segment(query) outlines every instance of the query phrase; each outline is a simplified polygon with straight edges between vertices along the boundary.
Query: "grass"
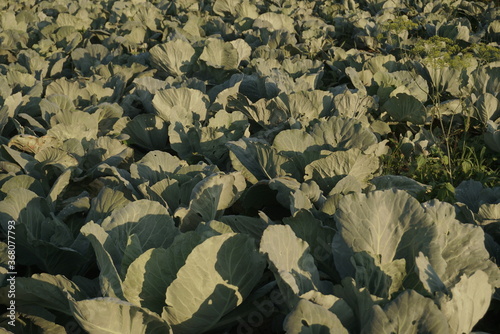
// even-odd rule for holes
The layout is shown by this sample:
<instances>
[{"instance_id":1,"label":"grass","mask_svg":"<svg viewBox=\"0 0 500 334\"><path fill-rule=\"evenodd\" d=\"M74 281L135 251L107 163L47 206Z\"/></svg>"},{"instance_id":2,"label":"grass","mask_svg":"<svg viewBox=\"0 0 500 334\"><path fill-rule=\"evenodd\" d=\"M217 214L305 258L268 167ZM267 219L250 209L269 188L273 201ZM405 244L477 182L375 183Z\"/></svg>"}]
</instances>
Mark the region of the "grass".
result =
<instances>
[{"instance_id":1,"label":"grass","mask_svg":"<svg viewBox=\"0 0 500 334\"><path fill-rule=\"evenodd\" d=\"M389 139L392 153L382 157L384 174L403 175L432 186L432 190L425 198L436 198L450 202L454 202L454 188L463 181L473 179L491 187L500 185L500 157L484 146L480 135L463 131L456 131L447 137L449 146L445 144L445 135L440 134L440 130L435 132L436 143L425 151L420 153L415 149L408 153L408 145L403 142L403 137L396 134Z\"/></svg>"}]
</instances>

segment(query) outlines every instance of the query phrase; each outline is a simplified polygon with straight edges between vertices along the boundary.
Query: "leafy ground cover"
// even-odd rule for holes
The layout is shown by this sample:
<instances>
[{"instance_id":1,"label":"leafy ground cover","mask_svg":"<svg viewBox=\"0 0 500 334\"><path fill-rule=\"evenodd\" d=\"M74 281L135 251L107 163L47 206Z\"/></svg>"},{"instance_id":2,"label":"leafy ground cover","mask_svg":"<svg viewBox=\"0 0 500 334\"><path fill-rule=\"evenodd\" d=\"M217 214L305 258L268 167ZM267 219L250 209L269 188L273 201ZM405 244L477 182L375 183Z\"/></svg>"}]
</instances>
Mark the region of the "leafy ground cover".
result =
<instances>
[{"instance_id":1,"label":"leafy ground cover","mask_svg":"<svg viewBox=\"0 0 500 334\"><path fill-rule=\"evenodd\" d=\"M493 1L370 0L366 1L152 0L103 1L93 0L5 0L0 7L0 225L4 236L15 220L16 302L15 327L6 310L0 321L4 333L400 333L499 333L500 305L500 7ZM5 236L0 243L0 303L9 305L9 248Z\"/></svg>"}]
</instances>

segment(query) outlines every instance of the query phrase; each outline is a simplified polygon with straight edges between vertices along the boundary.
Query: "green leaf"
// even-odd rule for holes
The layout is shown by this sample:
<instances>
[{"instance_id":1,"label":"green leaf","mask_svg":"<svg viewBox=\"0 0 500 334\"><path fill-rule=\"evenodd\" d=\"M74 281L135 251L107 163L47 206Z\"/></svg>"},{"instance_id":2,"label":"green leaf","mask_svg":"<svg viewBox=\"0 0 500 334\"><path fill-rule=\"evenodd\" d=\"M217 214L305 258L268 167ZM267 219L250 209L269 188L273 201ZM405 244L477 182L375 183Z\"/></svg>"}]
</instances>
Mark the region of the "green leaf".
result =
<instances>
[{"instance_id":1,"label":"green leaf","mask_svg":"<svg viewBox=\"0 0 500 334\"><path fill-rule=\"evenodd\" d=\"M80 270L82 265L85 260L83 256L75 250L70 247L73 241L73 238L67 225L61 222L56 217L48 218L50 211L46 201L27 189L17 188L10 191L8 195L4 200L0 202L0 223L6 234L7 228L7 223L10 219L16 221L16 235L17 255L16 260L19 264L28 265L37 265L43 270L50 273L63 273L67 275L73 275L76 271Z\"/></svg>"},{"instance_id":2,"label":"green leaf","mask_svg":"<svg viewBox=\"0 0 500 334\"><path fill-rule=\"evenodd\" d=\"M153 66L164 71L167 75L179 76L185 73L189 73L191 71L196 60L195 50L190 43L181 39L178 39L164 43L156 45L149 50Z\"/></svg>"},{"instance_id":3,"label":"green leaf","mask_svg":"<svg viewBox=\"0 0 500 334\"><path fill-rule=\"evenodd\" d=\"M342 324L337 316L323 307L302 298L297 304L293 311L286 316L283 327L287 334L322 334L331 333L348 334L347 329Z\"/></svg>"},{"instance_id":4,"label":"green leaf","mask_svg":"<svg viewBox=\"0 0 500 334\"><path fill-rule=\"evenodd\" d=\"M332 151L347 150L351 148L358 148L363 151L375 144L377 144L378 141L374 133L369 129L365 127L358 120L333 116L326 121L321 120L313 128L311 133L317 145L318 145L323 149Z\"/></svg>"},{"instance_id":5,"label":"green leaf","mask_svg":"<svg viewBox=\"0 0 500 334\"><path fill-rule=\"evenodd\" d=\"M212 175L199 182L192 190L189 208L181 208L176 211L175 216L180 218L180 227L181 231L193 230L202 221L207 222L216 219L220 216L222 211L230 207L242 194L246 187L246 181L241 173L237 172L225 175L221 173Z\"/></svg>"},{"instance_id":6,"label":"green leaf","mask_svg":"<svg viewBox=\"0 0 500 334\"><path fill-rule=\"evenodd\" d=\"M357 285L367 288L370 293L382 298L389 298L389 292L392 282L391 278L379 267L372 256L366 252L359 252L354 254L351 261L355 269L355 277Z\"/></svg>"},{"instance_id":7,"label":"green leaf","mask_svg":"<svg viewBox=\"0 0 500 334\"><path fill-rule=\"evenodd\" d=\"M448 319L448 323L450 328L450 333L454 333L458 334L465 333L470 333L478 321L484 317L489 307L493 290L491 286L488 282L488 275L480 270L469 277L462 275L460 282L455 285L451 290L449 295L442 294L438 298L438 302L441 310Z\"/></svg>"},{"instance_id":8,"label":"green leaf","mask_svg":"<svg viewBox=\"0 0 500 334\"><path fill-rule=\"evenodd\" d=\"M403 70L400 71L389 72L385 69L374 74L374 80L378 85L377 96L379 96L381 104L385 103L390 97L394 96L398 93L405 93L414 97L424 104L428 98L429 89L426 80L418 74Z\"/></svg>"},{"instance_id":9,"label":"green leaf","mask_svg":"<svg viewBox=\"0 0 500 334\"><path fill-rule=\"evenodd\" d=\"M444 66L440 64L432 64L432 63L428 65L427 64L426 69L430 78L432 86L439 92L447 92L454 96L461 96L462 93L461 90L467 83L468 79L464 68L457 68L449 66ZM472 70L474 66L467 66ZM425 76L427 76L427 73L421 73Z\"/></svg>"},{"instance_id":10,"label":"green leaf","mask_svg":"<svg viewBox=\"0 0 500 334\"><path fill-rule=\"evenodd\" d=\"M500 130L498 124L497 124L492 121L488 121L487 126L487 131L484 135L484 140L488 147L492 150L496 152L500 152Z\"/></svg>"},{"instance_id":11,"label":"green leaf","mask_svg":"<svg viewBox=\"0 0 500 334\"><path fill-rule=\"evenodd\" d=\"M317 147L313 137L305 131L297 129L292 129L290 130L285 130L278 133L275 138L272 146L281 154L291 159L297 167L298 171L303 172L308 164L320 158L320 149Z\"/></svg>"},{"instance_id":12,"label":"green leaf","mask_svg":"<svg viewBox=\"0 0 500 334\"><path fill-rule=\"evenodd\" d=\"M101 64L107 64L111 60L112 56L110 58L110 51L104 45L98 44L91 44L84 48L77 48L71 52L71 57L76 70L80 71L84 76L92 76L94 68Z\"/></svg>"},{"instance_id":13,"label":"green leaf","mask_svg":"<svg viewBox=\"0 0 500 334\"><path fill-rule=\"evenodd\" d=\"M291 208L291 201L293 200L293 196L294 192L300 192L300 183L296 180L292 178L288 177L280 177L271 179L268 183L269 188L278 192L276 194L276 199L280 204L286 208ZM308 209L312 207L312 203L311 205L309 201Z\"/></svg>"},{"instance_id":14,"label":"green leaf","mask_svg":"<svg viewBox=\"0 0 500 334\"><path fill-rule=\"evenodd\" d=\"M131 165L130 170L132 178L138 183L147 182L151 185L155 184L160 181L177 172L182 166L187 166L186 162L181 160L176 156L171 155L170 153L159 151L150 151L140 160L136 163Z\"/></svg>"},{"instance_id":15,"label":"green leaf","mask_svg":"<svg viewBox=\"0 0 500 334\"><path fill-rule=\"evenodd\" d=\"M45 196L45 192L42 185L40 181L31 176L25 175L17 175L5 181L0 190L2 192L6 195L14 189L19 188L27 189L35 193L39 196L43 197Z\"/></svg>"},{"instance_id":16,"label":"green leaf","mask_svg":"<svg viewBox=\"0 0 500 334\"><path fill-rule=\"evenodd\" d=\"M360 92L364 95L366 95L366 88L363 83L362 78L360 74L355 68L351 67L347 67L345 70L346 75L349 77L354 87Z\"/></svg>"},{"instance_id":17,"label":"green leaf","mask_svg":"<svg viewBox=\"0 0 500 334\"><path fill-rule=\"evenodd\" d=\"M176 333L189 333L206 331L216 324L220 318L239 305L249 294L255 285L260 279L266 263L255 247L253 239L241 234L228 233L218 236L211 237L195 248L187 258L185 264L179 271L176 278L168 288L166 294L166 306L163 311L162 317L168 321Z\"/></svg>"},{"instance_id":18,"label":"green leaf","mask_svg":"<svg viewBox=\"0 0 500 334\"><path fill-rule=\"evenodd\" d=\"M414 262L414 255L421 251L426 255L433 246L429 244L437 232L432 227L432 220L425 213L419 202L404 191L387 190L371 192L366 194L356 193L346 195L340 202L335 216L338 232L334 240L334 258L336 266L342 276L348 276L352 274L351 267L348 260L349 252L360 252L364 251L379 259L381 266L396 259L404 258L411 266Z\"/></svg>"},{"instance_id":19,"label":"green leaf","mask_svg":"<svg viewBox=\"0 0 500 334\"><path fill-rule=\"evenodd\" d=\"M171 148L177 152L179 157L188 161L194 158L199 160L202 149L200 144L201 140L201 133L202 129L199 122L193 122L193 125L177 121L177 122L170 124L168 129L169 135L169 141ZM213 136L217 140L211 141L208 139L215 147L219 146L217 142L222 139L221 133L214 133L214 129L208 128L209 132L207 137Z\"/></svg>"},{"instance_id":20,"label":"green leaf","mask_svg":"<svg viewBox=\"0 0 500 334\"><path fill-rule=\"evenodd\" d=\"M335 108L336 112L335 115L348 118L363 120L366 116L368 110L375 108L377 105L374 98L372 96L368 96L359 91L353 94L350 90L347 90L341 94L335 96L334 99Z\"/></svg>"},{"instance_id":21,"label":"green leaf","mask_svg":"<svg viewBox=\"0 0 500 334\"><path fill-rule=\"evenodd\" d=\"M264 231L269 225L266 221L259 217L252 217L241 215L224 215L219 220L224 223L228 225L235 231L239 233L243 233L249 235L259 241Z\"/></svg>"},{"instance_id":22,"label":"green leaf","mask_svg":"<svg viewBox=\"0 0 500 334\"><path fill-rule=\"evenodd\" d=\"M41 274L34 274L31 278L23 277L17 277L16 282L16 301L18 306L29 305L37 305L66 314L71 314L69 310L69 305L67 297L68 294L78 300L87 298L86 294L73 282L65 277L60 275L51 275L43 273Z\"/></svg>"},{"instance_id":23,"label":"green leaf","mask_svg":"<svg viewBox=\"0 0 500 334\"><path fill-rule=\"evenodd\" d=\"M293 19L283 14L279 14L271 12L267 12L258 16L255 20L253 24L254 27L267 29L271 31L276 30L285 30L288 32L293 33L295 32Z\"/></svg>"},{"instance_id":24,"label":"green leaf","mask_svg":"<svg viewBox=\"0 0 500 334\"><path fill-rule=\"evenodd\" d=\"M5 157L9 157L8 161L9 160L14 162L20 166L24 171L25 173L30 175L36 178L41 177L41 173L34 168L37 161L30 155L25 153L16 151L17 150L12 149L6 145L2 145L0 153Z\"/></svg>"},{"instance_id":25,"label":"green leaf","mask_svg":"<svg viewBox=\"0 0 500 334\"><path fill-rule=\"evenodd\" d=\"M475 104L476 109L478 117L483 124L487 124L489 120L494 120L498 114L500 110L500 101L493 95L489 93L485 92L484 94L480 95L478 99Z\"/></svg>"},{"instance_id":26,"label":"green leaf","mask_svg":"<svg viewBox=\"0 0 500 334\"><path fill-rule=\"evenodd\" d=\"M52 210L52 211L56 211L55 210L56 203L58 199L62 194L68 185L69 185L71 176L71 170L67 170L61 174L53 185L47 197L48 203Z\"/></svg>"},{"instance_id":27,"label":"green leaf","mask_svg":"<svg viewBox=\"0 0 500 334\"><path fill-rule=\"evenodd\" d=\"M125 248L121 262L120 275L121 277L125 277L127 271L130 264L142 254L145 253L138 236L136 234L132 234L128 236L126 248Z\"/></svg>"},{"instance_id":28,"label":"green leaf","mask_svg":"<svg viewBox=\"0 0 500 334\"><path fill-rule=\"evenodd\" d=\"M439 276L429 262L428 258L421 252L420 252L415 261L416 265L416 269L420 279L424 287L429 293L434 294L438 292L446 293L449 291L444 284Z\"/></svg>"},{"instance_id":29,"label":"green leaf","mask_svg":"<svg viewBox=\"0 0 500 334\"><path fill-rule=\"evenodd\" d=\"M74 102L79 98L86 100L90 100L90 97L87 91L80 87L80 83L77 81L70 81L66 78L62 77L64 78L57 79L53 81L47 86L46 91L46 97L53 95L61 95L66 96L69 100Z\"/></svg>"},{"instance_id":30,"label":"green leaf","mask_svg":"<svg viewBox=\"0 0 500 334\"><path fill-rule=\"evenodd\" d=\"M38 168L43 169L47 166L53 166L57 168L62 171L64 171L70 168L78 166L78 160L72 156L65 151L57 148L48 147L35 154L34 158L40 162L37 164Z\"/></svg>"},{"instance_id":31,"label":"green leaf","mask_svg":"<svg viewBox=\"0 0 500 334\"><path fill-rule=\"evenodd\" d=\"M160 314L165 304L165 294L167 289L177 276L177 272L185 263L187 257L196 246L201 243L201 237L194 232L189 232L178 236L168 249L158 248L148 250L138 257L135 260L129 267L123 284L124 294L128 301L136 305L143 307Z\"/></svg>"},{"instance_id":32,"label":"green leaf","mask_svg":"<svg viewBox=\"0 0 500 334\"><path fill-rule=\"evenodd\" d=\"M125 298L132 303L146 308L159 314L165 304L164 297L167 288L175 277L175 273L170 273L169 268L163 265L170 260L166 249L160 248L156 248L148 250L141 255L129 266L125 280L123 285Z\"/></svg>"},{"instance_id":33,"label":"green leaf","mask_svg":"<svg viewBox=\"0 0 500 334\"><path fill-rule=\"evenodd\" d=\"M426 112L423 104L414 97L405 93L400 93L396 96L392 97L382 106L382 110L386 111L395 121L402 122L410 122L414 124L423 124L426 118Z\"/></svg>"},{"instance_id":34,"label":"green leaf","mask_svg":"<svg viewBox=\"0 0 500 334\"><path fill-rule=\"evenodd\" d=\"M293 309L299 300L299 296L309 291L314 290L322 291L326 288L320 280L319 272L315 265L313 256L310 253L308 244L301 239L297 238L290 226L272 225L267 228L264 232L261 240L260 251L267 255L270 268L275 276L279 287L289 309Z\"/></svg>"},{"instance_id":35,"label":"green leaf","mask_svg":"<svg viewBox=\"0 0 500 334\"><path fill-rule=\"evenodd\" d=\"M241 112L247 117L255 121L263 128L271 128L276 127L288 120L289 116L284 108L276 108L274 101L266 102L266 98L261 98L262 94L267 95L260 91L261 87L259 85L260 82L256 79L255 83L252 79L244 78L240 85L240 93L238 93L234 96L229 96L227 106L228 110ZM255 94L257 102L253 103L242 93L244 92L249 95ZM253 82L257 87L250 86Z\"/></svg>"},{"instance_id":36,"label":"green leaf","mask_svg":"<svg viewBox=\"0 0 500 334\"><path fill-rule=\"evenodd\" d=\"M387 304L383 309L377 305L373 307L374 311L374 317L363 327L362 334L389 333L406 333L410 334L425 333L449 333L447 319L432 300L424 297L412 290L406 290L394 300Z\"/></svg>"},{"instance_id":37,"label":"green leaf","mask_svg":"<svg viewBox=\"0 0 500 334\"><path fill-rule=\"evenodd\" d=\"M133 156L133 150L122 143L118 140L107 136L102 136L94 140L92 140L88 146L88 150L83 161L83 166L87 169L87 173L90 173L100 165L107 165L115 167L119 166L123 162Z\"/></svg>"},{"instance_id":38,"label":"green leaf","mask_svg":"<svg viewBox=\"0 0 500 334\"><path fill-rule=\"evenodd\" d=\"M343 308L330 308L330 311L335 312L343 322L344 326L352 333L360 333L364 325L372 318L373 312L373 307L378 300L377 297L371 295L366 288L358 288L354 279L349 276L341 281L341 285L334 286L334 295L340 297L346 304L338 304Z\"/></svg>"},{"instance_id":39,"label":"green leaf","mask_svg":"<svg viewBox=\"0 0 500 334\"><path fill-rule=\"evenodd\" d=\"M147 310L115 298L105 297L103 298L97 298L79 301L71 300L70 304L73 315L83 329L90 333L139 334L159 334L172 333L170 326L157 315Z\"/></svg>"},{"instance_id":40,"label":"green leaf","mask_svg":"<svg viewBox=\"0 0 500 334\"><path fill-rule=\"evenodd\" d=\"M116 259L119 253L118 252L113 244L111 239L102 227L92 222L89 222L81 228L81 232L91 243L95 252L100 273L99 277L102 295L124 299L123 293L122 282L115 265L116 261L112 256L114 254Z\"/></svg>"},{"instance_id":41,"label":"green leaf","mask_svg":"<svg viewBox=\"0 0 500 334\"><path fill-rule=\"evenodd\" d=\"M309 134L301 130L297 129L293 129L289 130L285 130L278 133L274 139L273 146L279 151L287 153L296 153L297 155L303 153L310 148L315 145L314 138Z\"/></svg>"},{"instance_id":42,"label":"green leaf","mask_svg":"<svg viewBox=\"0 0 500 334\"><path fill-rule=\"evenodd\" d=\"M293 165L291 165L289 159L280 153L274 148L267 145L263 142L255 140L240 139L238 142L229 142L226 144L229 148L231 161L234 169L240 171L249 182L254 184L261 180L270 179L283 176L297 175L297 171Z\"/></svg>"},{"instance_id":43,"label":"green leaf","mask_svg":"<svg viewBox=\"0 0 500 334\"><path fill-rule=\"evenodd\" d=\"M310 91L306 91L294 92L290 94L281 94L275 99L279 99L277 102L284 105L289 114L296 119L305 121L308 120L318 119L324 117L331 116L335 107L333 102L334 98L333 94L327 91L317 90Z\"/></svg>"},{"instance_id":44,"label":"green leaf","mask_svg":"<svg viewBox=\"0 0 500 334\"><path fill-rule=\"evenodd\" d=\"M351 149L346 151L336 151L325 157L314 161L305 167L305 180L314 180L319 186L324 193L329 194L339 181L347 176L352 176L362 184L366 183L371 176L379 169L379 159L375 155L362 153L359 149Z\"/></svg>"},{"instance_id":45,"label":"green leaf","mask_svg":"<svg viewBox=\"0 0 500 334\"><path fill-rule=\"evenodd\" d=\"M225 42L222 40L213 38L209 38L206 43L207 43L202 52L199 59L204 61L210 66L218 69L229 70L237 69L239 64L239 57L238 52L234 46L229 42Z\"/></svg>"},{"instance_id":46,"label":"green leaf","mask_svg":"<svg viewBox=\"0 0 500 334\"><path fill-rule=\"evenodd\" d=\"M91 203L91 207L88 213L86 220L87 222L92 221L99 222L114 211L125 206L132 201L126 198L124 193L122 191L105 187L103 187L95 198L92 199Z\"/></svg>"},{"instance_id":47,"label":"green leaf","mask_svg":"<svg viewBox=\"0 0 500 334\"><path fill-rule=\"evenodd\" d=\"M252 52L252 48L244 39L240 38L237 39L230 42L237 51L238 53L238 64L242 63L241 62L241 61L248 60L249 62Z\"/></svg>"},{"instance_id":48,"label":"green leaf","mask_svg":"<svg viewBox=\"0 0 500 334\"><path fill-rule=\"evenodd\" d=\"M21 188L14 188L9 193L5 199L0 204L0 214L2 217L2 228L7 232L7 220L15 220L16 224L24 224L30 228L34 229L36 231L35 227L45 219L46 214L48 214L48 208L45 202L33 192L27 189ZM34 237L38 237L43 235L42 231L34 232Z\"/></svg>"},{"instance_id":49,"label":"green leaf","mask_svg":"<svg viewBox=\"0 0 500 334\"><path fill-rule=\"evenodd\" d=\"M310 247L312 256L314 257L318 265L318 269L335 277L336 273L333 269L333 260L331 243L335 232L332 228L323 225L321 221L315 218L310 211L302 209L296 212L293 217L285 218L283 219L283 223L290 226L297 237L307 242Z\"/></svg>"},{"instance_id":50,"label":"green leaf","mask_svg":"<svg viewBox=\"0 0 500 334\"><path fill-rule=\"evenodd\" d=\"M485 236L481 227L470 224L463 224L455 219L455 209L451 204L435 200L425 203L426 215L432 218L436 227L437 233L435 237L436 245L428 255L430 263L447 288L456 284L461 278L462 274L471 275L480 270L485 272L489 277L489 284L495 287L500 287L500 270L496 264L490 260L490 256L485 247Z\"/></svg>"},{"instance_id":51,"label":"green leaf","mask_svg":"<svg viewBox=\"0 0 500 334\"><path fill-rule=\"evenodd\" d=\"M157 201L164 204L173 212L179 207L180 201L180 197L179 190L180 192L179 182L174 179L167 178L155 183L146 190L145 196L150 196L148 199Z\"/></svg>"},{"instance_id":52,"label":"green leaf","mask_svg":"<svg viewBox=\"0 0 500 334\"><path fill-rule=\"evenodd\" d=\"M139 114L132 121L128 122L123 132L129 135L132 143L151 151L156 150L162 150L166 148L168 139L167 128L165 122L158 116L146 114Z\"/></svg>"},{"instance_id":53,"label":"green leaf","mask_svg":"<svg viewBox=\"0 0 500 334\"><path fill-rule=\"evenodd\" d=\"M224 16L229 15L235 16L236 12L236 8L241 2L241 0L216 0L213 5L213 9L214 13L222 17L226 17Z\"/></svg>"},{"instance_id":54,"label":"green leaf","mask_svg":"<svg viewBox=\"0 0 500 334\"><path fill-rule=\"evenodd\" d=\"M376 177L369 181L374 184L377 190L384 190L393 188L406 191L411 195L417 198L425 193L425 192L429 187L417 181L405 176L399 175L385 175Z\"/></svg>"},{"instance_id":55,"label":"green leaf","mask_svg":"<svg viewBox=\"0 0 500 334\"><path fill-rule=\"evenodd\" d=\"M160 247L168 247L179 233L172 218L168 213L165 207L157 202L146 200L138 200L127 204L123 207L112 212L107 218L102 221L101 226L108 234L120 254L124 253L126 248L129 236L134 234L137 236L143 250Z\"/></svg>"},{"instance_id":56,"label":"green leaf","mask_svg":"<svg viewBox=\"0 0 500 334\"><path fill-rule=\"evenodd\" d=\"M152 102L156 114L168 123L174 124L179 121L182 124L191 124L195 121L202 121L206 118L209 105L209 98L205 94L198 90L184 87L178 88L171 87L163 90L159 90L155 95Z\"/></svg>"},{"instance_id":57,"label":"green leaf","mask_svg":"<svg viewBox=\"0 0 500 334\"><path fill-rule=\"evenodd\" d=\"M20 323L17 324L18 327L22 323L23 328L21 333L27 333L35 331L38 329L44 333L57 334L63 334L67 333L64 327L56 323L56 316L44 308L30 305L30 306L19 307L19 316L16 320Z\"/></svg>"}]
</instances>

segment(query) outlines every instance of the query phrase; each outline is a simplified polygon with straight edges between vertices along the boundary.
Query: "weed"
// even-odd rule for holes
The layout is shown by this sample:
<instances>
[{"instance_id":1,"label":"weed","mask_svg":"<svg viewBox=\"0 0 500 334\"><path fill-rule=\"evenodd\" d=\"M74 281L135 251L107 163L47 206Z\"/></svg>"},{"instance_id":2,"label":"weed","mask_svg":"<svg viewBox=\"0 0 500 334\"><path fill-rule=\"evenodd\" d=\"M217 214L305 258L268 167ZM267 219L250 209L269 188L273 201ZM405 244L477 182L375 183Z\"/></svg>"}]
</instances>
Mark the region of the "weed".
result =
<instances>
[{"instance_id":1,"label":"weed","mask_svg":"<svg viewBox=\"0 0 500 334\"><path fill-rule=\"evenodd\" d=\"M478 43L469 47L464 50L465 52L469 52L475 55L478 59L484 63L488 63L498 61L500 61L500 49L498 46L488 45L484 43Z\"/></svg>"},{"instance_id":2,"label":"weed","mask_svg":"<svg viewBox=\"0 0 500 334\"><path fill-rule=\"evenodd\" d=\"M450 150L448 151L444 142L443 134L437 133L436 138L441 140L432 145L423 155L413 150L410 155L405 149L403 140L395 138L390 139L390 145L393 152L383 157L384 174L403 175L432 186L432 190L425 198L437 198L441 200L452 201L455 187L463 181L473 179L481 182L487 186L500 186L500 169L498 156L489 151L480 141L480 136L473 136L466 132L459 130L449 135Z\"/></svg>"},{"instance_id":3,"label":"weed","mask_svg":"<svg viewBox=\"0 0 500 334\"><path fill-rule=\"evenodd\" d=\"M420 57L424 64L433 66L438 68L449 67L457 69L466 68L471 65L474 57L471 52L466 52L467 50L463 49L452 40L448 38L438 36L434 36L426 40L424 39L419 39L414 46L409 52L414 56Z\"/></svg>"}]
</instances>

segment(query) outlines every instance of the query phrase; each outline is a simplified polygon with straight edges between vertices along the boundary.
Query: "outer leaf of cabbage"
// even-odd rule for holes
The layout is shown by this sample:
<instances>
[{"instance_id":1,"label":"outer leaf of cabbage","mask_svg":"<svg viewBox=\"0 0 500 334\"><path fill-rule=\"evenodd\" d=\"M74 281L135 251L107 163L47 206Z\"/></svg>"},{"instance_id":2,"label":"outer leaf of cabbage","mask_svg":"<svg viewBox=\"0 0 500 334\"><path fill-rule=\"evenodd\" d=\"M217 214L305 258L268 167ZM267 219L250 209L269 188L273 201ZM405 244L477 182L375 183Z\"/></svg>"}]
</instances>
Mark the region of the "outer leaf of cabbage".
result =
<instances>
[{"instance_id":1,"label":"outer leaf of cabbage","mask_svg":"<svg viewBox=\"0 0 500 334\"><path fill-rule=\"evenodd\" d=\"M229 70L233 70L238 68L239 62L239 57L238 52L235 47L231 43L218 39L211 38L213 39L208 39L207 44L204 49L199 59L205 61L207 65L218 69Z\"/></svg>"},{"instance_id":2,"label":"outer leaf of cabbage","mask_svg":"<svg viewBox=\"0 0 500 334\"><path fill-rule=\"evenodd\" d=\"M286 316L283 326L287 333L292 334L310 333L314 334L331 333L348 334L348 332L342 324L337 316L323 307L302 298L297 304L293 311Z\"/></svg>"},{"instance_id":3,"label":"outer leaf of cabbage","mask_svg":"<svg viewBox=\"0 0 500 334\"><path fill-rule=\"evenodd\" d=\"M426 298L411 290L406 290L394 300L385 306L383 310L379 305L373 306L374 316L363 328L361 333L365 334L376 333L406 333L410 334L427 333L450 333L448 327L447 318L438 308L431 299Z\"/></svg>"},{"instance_id":4,"label":"outer leaf of cabbage","mask_svg":"<svg viewBox=\"0 0 500 334\"><path fill-rule=\"evenodd\" d=\"M70 305L74 317L85 330L90 333L143 334L157 334L172 333L169 325L157 315L147 310L115 298L106 297L83 300L79 301L71 300Z\"/></svg>"},{"instance_id":5,"label":"outer leaf of cabbage","mask_svg":"<svg viewBox=\"0 0 500 334\"><path fill-rule=\"evenodd\" d=\"M189 333L206 331L216 324L220 318L239 305L249 294L261 277L266 263L255 247L253 239L241 234L227 233L217 236L211 237L195 248L187 258L185 264L179 271L176 278L167 289L165 302L167 306L163 309L162 318L166 319L176 333Z\"/></svg>"},{"instance_id":6,"label":"outer leaf of cabbage","mask_svg":"<svg viewBox=\"0 0 500 334\"><path fill-rule=\"evenodd\" d=\"M310 253L308 244L301 239L297 238L292 229L288 226L273 225L269 227L265 230L261 240L260 251L267 255L270 266L277 280L281 292L289 309L293 309L299 300L299 296L309 291L314 290L324 291L325 287L320 280L318 270Z\"/></svg>"},{"instance_id":7,"label":"outer leaf of cabbage","mask_svg":"<svg viewBox=\"0 0 500 334\"><path fill-rule=\"evenodd\" d=\"M175 279L178 271L185 263L186 259L191 252L201 241L200 236L193 232L188 232L177 237L172 245L166 249L162 248L157 248L149 249L134 260L129 267L125 278L123 284L124 295L128 301L136 305L144 307L161 315L162 310L165 305L165 294L168 287Z\"/></svg>"},{"instance_id":8,"label":"outer leaf of cabbage","mask_svg":"<svg viewBox=\"0 0 500 334\"><path fill-rule=\"evenodd\" d=\"M162 70L170 75L177 76L190 72L196 59L195 56L195 51L189 42L179 39L167 42L166 43L157 45L150 49L149 51L151 55L151 60L154 66Z\"/></svg>"}]
</instances>

